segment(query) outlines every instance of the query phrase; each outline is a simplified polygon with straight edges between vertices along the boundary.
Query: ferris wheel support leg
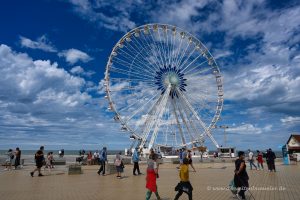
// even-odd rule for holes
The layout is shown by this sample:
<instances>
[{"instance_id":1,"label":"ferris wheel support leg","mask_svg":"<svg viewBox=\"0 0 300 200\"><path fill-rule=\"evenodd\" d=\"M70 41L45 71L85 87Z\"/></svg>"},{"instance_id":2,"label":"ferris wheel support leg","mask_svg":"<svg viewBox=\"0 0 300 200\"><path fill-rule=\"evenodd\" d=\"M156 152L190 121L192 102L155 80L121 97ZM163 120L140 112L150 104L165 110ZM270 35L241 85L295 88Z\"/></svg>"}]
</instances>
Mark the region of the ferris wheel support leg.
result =
<instances>
[{"instance_id":1,"label":"ferris wheel support leg","mask_svg":"<svg viewBox=\"0 0 300 200\"><path fill-rule=\"evenodd\" d=\"M205 130L205 134L209 137L217 148L220 146L218 144L209 131L206 127L205 124L198 115L196 111L193 108L189 102L183 94L177 89L178 92L183 99L187 105L188 107L192 112L203 128Z\"/></svg>"},{"instance_id":2,"label":"ferris wheel support leg","mask_svg":"<svg viewBox=\"0 0 300 200\"><path fill-rule=\"evenodd\" d=\"M167 102L168 102L169 95L171 88L171 87L170 85L164 94L163 99L160 105L159 104L159 109L158 118L157 116L155 127L151 137L151 139L149 143L148 149L151 149L153 146L155 140L157 136L159 127L160 125L160 120L165 110Z\"/></svg>"},{"instance_id":3,"label":"ferris wheel support leg","mask_svg":"<svg viewBox=\"0 0 300 200\"><path fill-rule=\"evenodd\" d=\"M174 101L175 100L170 100L172 101L173 111L175 116L176 122L178 127L182 142L182 144L186 144L185 138L184 137L182 128L180 123L178 117L175 106Z\"/></svg>"}]
</instances>

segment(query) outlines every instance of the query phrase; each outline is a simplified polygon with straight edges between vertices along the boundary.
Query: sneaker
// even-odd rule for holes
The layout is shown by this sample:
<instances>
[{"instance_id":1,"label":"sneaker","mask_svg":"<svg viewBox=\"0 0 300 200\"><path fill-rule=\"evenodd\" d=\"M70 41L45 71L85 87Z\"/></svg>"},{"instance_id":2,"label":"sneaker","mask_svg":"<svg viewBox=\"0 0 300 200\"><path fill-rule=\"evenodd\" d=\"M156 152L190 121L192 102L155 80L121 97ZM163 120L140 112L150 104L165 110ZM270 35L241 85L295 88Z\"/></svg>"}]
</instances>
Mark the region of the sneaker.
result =
<instances>
[{"instance_id":1,"label":"sneaker","mask_svg":"<svg viewBox=\"0 0 300 200\"><path fill-rule=\"evenodd\" d=\"M34 175L34 172L30 172L31 177L35 176Z\"/></svg>"},{"instance_id":2,"label":"sneaker","mask_svg":"<svg viewBox=\"0 0 300 200\"><path fill-rule=\"evenodd\" d=\"M39 177L44 176L43 174L40 174L38 175Z\"/></svg>"},{"instance_id":3,"label":"sneaker","mask_svg":"<svg viewBox=\"0 0 300 200\"><path fill-rule=\"evenodd\" d=\"M133 175L136 176L138 175L134 173Z\"/></svg>"},{"instance_id":4,"label":"sneaker","mask_svg":"<svg viewBox=\"0 0 300 200\"><path fill-rule=\"evenodd\" d=\"M106 176L106 174L102 174L102 176Z\"/></svg>"},{"instance_id":5,"label":"sneaker","mask_svg":"<svg viewBox=\"0 0 300 200\"><path fill-rule=\"evenodd\" d=\"M142 173L138 173L138 175L144 175Z\"/></svg>"},{"instance_id":6,"label":"sneaker","mask_svg":"<svg viewBox=\"0 0 300 200\"><path fill-rule=\"evenodd\" d=\"M98 170L97 174L100 175L100 172Z\"/></svg>"}]
</instances>

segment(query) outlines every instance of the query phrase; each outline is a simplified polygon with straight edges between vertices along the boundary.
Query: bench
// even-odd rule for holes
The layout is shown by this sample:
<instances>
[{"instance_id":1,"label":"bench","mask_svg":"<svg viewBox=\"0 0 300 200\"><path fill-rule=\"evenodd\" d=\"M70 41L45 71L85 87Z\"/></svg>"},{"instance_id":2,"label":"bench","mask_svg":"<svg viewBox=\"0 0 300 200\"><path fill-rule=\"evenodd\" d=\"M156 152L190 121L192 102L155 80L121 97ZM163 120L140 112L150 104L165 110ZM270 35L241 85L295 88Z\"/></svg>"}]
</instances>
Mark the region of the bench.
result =
<instances>
[{"instance_id":1,"label":"bench","mask_svg":"<svg viewBox=\"0 0 300 200\"><path fill-rule=\"evenodd\" d=\"M82 165L75 164L73 165L69 165L68 168L68 175L76 175L84 173L83 172L81 166Z\"/></svg>"}]
</instances>

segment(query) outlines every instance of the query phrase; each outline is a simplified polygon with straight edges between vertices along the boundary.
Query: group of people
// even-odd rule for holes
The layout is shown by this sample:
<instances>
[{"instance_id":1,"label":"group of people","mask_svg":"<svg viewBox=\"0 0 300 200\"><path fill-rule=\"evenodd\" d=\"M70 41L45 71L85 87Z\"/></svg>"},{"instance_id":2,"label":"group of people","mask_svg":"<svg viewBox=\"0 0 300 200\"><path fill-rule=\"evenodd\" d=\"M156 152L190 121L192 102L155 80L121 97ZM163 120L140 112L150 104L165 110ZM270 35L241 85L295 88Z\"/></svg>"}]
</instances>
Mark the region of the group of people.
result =
<instances>
[{"instance_id":1,"label":"group of people","mask_svg":"<svg viewBox=\"0 0 300 200\"><path fill-rule=\"evenodd\" d=\"M189 165L191 165L188 156L189 158L188 153L192 153L188 151L187 150L187 155L184 154L185 150L186 149L183 149L179 150L181 153L180 160L182 157L182 162L180 161L181 162L179 168L179 174L180 182L176 185L175 190L177 193L174 199L174 200L178 200L180 196L185 192L188 196L189 200L192 200L192 194L193 188L189 180ZM146 186L147 190L146 195L146 200L149 200L153 192L154 193L155 193L157 199L160 200L160 196L158 192L156 181L159 176L159 165L157 161L158 159L158 155L153 151L155 150L151 149L148 161L147 162L147 167Z\"/></svg>"},{"instance_id":2,"label":"group of people","mask_svg":"<svg viewBox=\"0 0 300 200\"><path fill-rule=\"evenodd\" d=\"M6 157L5 164L5 170L10 170L8 171L12 170L12 166L14 166L14 169L18 169L22 167L21 164L21 151L19 147L17 147L14 152L12 149L9 149L6 153L7 159Z\"/></svg>"},{"instance_id":3,"label":"group of people","mask_svg":"<svg viewBox=\"0 0 300 200\"><path fill-rule=\"evenodd\" d=\"M189 200L192 200L192 194L193 188L189 180L189 165L196 171L193 165L192 158L192 152L184 148L178 150L178 156L180 164L178 168L179 170L179 174L180 182L176 185L175 190L177 193L174 200L178 200L180 196L185 192L188 196ZM156 181L159 177L159 172L158 155L152 148L147 161L146 182L146 200L149 200L153 192L159 200L161 199L158 190ZM232 181L234 184L235 188L240 188L239 192L236 191L236 195L241 199L245 199L245 193L249 187L249 177L246 170L245 152L241 151L238 154L238 158L235 162L235 166L234 177ZM264 170L264 157L266 160L269 171L276 171L275 166L275 161L276 157L272 149L268 149L265 154L258 150L256 156L257 165L254 164L255 157L253 152L249 149L248 152L248 159L251 171L254 168L258 170L260 169ZM35 158L36 168L29 173L33 177L36 171L38 172L38 176L43 176L41 169L44 164L50 169L53 168L53 152L49 152L45 159L44 152L44 146L41 146L39 150L35 154ZM93 156L90 151L87 156L88 161L95 158L99 163L100 167L97 174L105 176L105 166L108 161L107 154L107 148L103 147L102 151L96 151ZM20 164L21 150L17 147L16 150L9 149L7 153L6 170L10 170L14 159L15 170ZM141 175L139 164L141 151L137 147L132 154L133 170L132 172L134 176ZM117 178L121 180L124 169L123 159L120 152L115 155L114 163L117 173ZM81 156L85 154L85 151L80 151Z\"/></svg>"},{"instance_id":4,"label":"group of people","mask_svg":"<svg viewBox=\"0 0 300 200\"><path fill-rule=\"evenodd\" d=\"M33 178L35 172L38 172L38 176L43 176L43 174L41 173L41 169L44 165L46 170L47 167L50 172L54 167L54 157L53 152L48 152L45 158L44 153L44 146L41 146L37 152L36 152L34 156L36 167L33 171L30 172L30 174Z\"/></svg>"},{"instance_id":5,"label":"group of people","mask_svg":"<svg viewBox=\"0 0 300 200\"><path fill-rule=\"evenodd\" d=\"M188 163L193 169L195 173L196 171L193 165L192 154L191 150L187 150L186 148L183 148L179 149L179 151L178 156L180 164L179 167L176 167L179 169L181 165L182 165L185 158L188 160Z\"/></svg>"},{"instance_id":6,"label":"group of people","mask_svg":"<svg viewBox=\"0 0 300 200\"><path fill-rule=\"evenodd\" d=\"M261 152L262 151L257 150L256 161L257 161L257 165L255 165L254 153L249 149L248 152L248 158L251 171L253 168L253 167L257 170L264 170L264 164L263 166L264 161L264 157L266 159L267 167L268 167L268 171L271 172L273 171L276 172L275 163L276 156L274 152L273 152L271 148L268 148L265 153Z\"/></svg>"}]
</instances>

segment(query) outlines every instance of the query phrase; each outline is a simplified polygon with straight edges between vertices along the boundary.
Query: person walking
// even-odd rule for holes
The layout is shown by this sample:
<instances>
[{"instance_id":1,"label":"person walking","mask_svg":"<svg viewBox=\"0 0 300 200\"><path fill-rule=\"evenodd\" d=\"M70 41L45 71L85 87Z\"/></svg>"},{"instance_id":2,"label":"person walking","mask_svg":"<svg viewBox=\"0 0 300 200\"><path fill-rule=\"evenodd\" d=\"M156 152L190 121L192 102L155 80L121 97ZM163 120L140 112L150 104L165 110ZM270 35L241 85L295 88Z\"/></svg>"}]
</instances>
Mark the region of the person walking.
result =
<instances>
[{"instance_id":1,"label":"person walking","mask_svg":"<svg viewBox=\"0 0 300 200\"><path fill-rule=\"evenodd\" d=\"M176 195L174 200L178 200L179 198L183 193L183 192L187 194L189 199L190 200L192 200L192 192L193 188L189 180L189 162L188 158L184 158L183 160L183 164L180 167L179 178L180 176L180 183L178 183L174 190L179 192Z\"/></svg>"},{"instance_id":2,"label":"person walking","mask_svg":"<svg viewBox=\"0 0 300 200\"><path fill-rule=\"evenodd\" d=\"M18 146L15 151L15 163L14 164L15 170L18 169L21 164L20 162L21 158L21 151Z\"/></svg>"},{"instance_id":3,"label":"person walking","mask_svg":"<svg viewBox=\"0 0 300 200\"><path fill-rule=\"evenodd\" d=\"M243 151L239 151L238 153L238 157L239 157L235 162L235 168L234 183L237 188L240 188L240 190L237 195L238 198L245 199L245 193L249 187L249 177L246 170L246 164L244 158L245 158L245 154Z\"/></svg>"},{"instance_id":4,"label":"person walking","mask_svg":"<svg viewBox=\"0 0 300 200\"><path fill-rule=\"evenodd\" d=\"M93 155L94 159L93 157L94 161L95 164L100 164L100 155L98 150L96 150Z\"/></svg>"},{"instance_id":5,"label":"person walking","mask_svg":"<svg viewBox=\"0 0 300 200\"><path fill-rule=\"evenodd\" d=\"M132 160L134 164L133 173L134 176L143 174L141 173L139 167L140 153L138 147L136 147L133 154L132 159ZM136 170L138 173L139 174L136 174Z\"/></svg>"},{"instance_id":6,"label":"person walking","mask_svg":"<svg viewBox=\"0 0 300 200\"><path fill-rule=\"evenodd\" d=\"M155 154L153 150L152 149L149 158L147 162L148 167L147 168L146 185L147 190L146 195L146 200L149 200L153 192L155 193L157 200L161 200L161 199L158 193L156 180L159 176L158 173L158 169L159 167L157 161L158 156Z\"/></svg>"},{"instance_id":7,"label":"person walking","mask_svg":"<svg viewBox=\"0 0 300 200\"><path fill-rule=\"evenodd\" d=\"M124 166L121 155L122 153L123 152L118 152L120 153L116 154L115 162L114 163L116 167L117 174L117 178L119 179L123 178L122 177L121 173L123 173L124 167Z\"/></svg>"},{"instance_id":8,"label":"person walking","mask_svg":"<svg viewBox=\"0 0 300 200\"><path fill-rule=\"evenodd\" d=\"M14 158L14 154L12 149L10 149L5 153L7 157L5 163L5 170L6 170L10 171L12 168L12 163Z\"/></svg>"},{"instance_id":9,"label":"person walking","mask_svg":"<svg viewBox=\"0 0 300 200\"><path fill-rule=\"evenodd\" d=\"M183 163L183 149L179 149L178 157L179 159L179 166L176 168L179 169L180 167Z\"/></svg>"},{"instance_id":10,"label":"person walking","mask_svg":"<svg viewBox=\"0 0 300 200\"><path fill-rule=\"evenodd\" d=\"M189 165L193 168L194 172L196 172L196 171L193 165L192 159L192 155L191 150L188 150L187 157Z\"/></svg>"},{"instance_id":11,"label":"person walking","mask_svg":"<svg viewBox=\"0 0 300 200\"><path fill-rule=\"evenodd\" d=\"M263 155L258 149L257 152L257 166L259 170L261 168L262 171L264 169L263 164Z\"/></svg>"},{"instance_id":12,"label":"person walking","mask_svg":"<svg viewBox=\"0 0 300 200\"><path fill-rule=\"evenodd\" d=\"M87 155L87 164L89 165L93 164L92 163L93 156L91 151L89 151L89 153Z\"/></svg>"},{"instance_id":13,"label":"person walking","mask_svg":"<svg viewBox=\"0 0 300 200\"><path fill-rule=\"evenodd\" d=\"M274 152L273 152L271 148L270 147L267 153L266 158L268 161L269 165L268 165L269 167L269 171L272 172L272 171L276 172L275 163L276 156Z\"/></svg>"},{"instance_id":14,"label":"person walking","mask_svg":"<svg viewBox=\"0 0 300 200\"><path fill-rule=\"evenodd\" d=\"M44 155L43 150L44 152L44 146L41 146L39 150L35 153L35 157L36 167L31 173L30 171L30 175L33 177L35 172L38 171L38 176L43 176L43 174L41 172L41 168L43 165L45 161Z\"/></svg>"},{"instance_id":15,"label":"person walking","mask_svg":"<svg viewBox=\"0 0 300 200\"><path fill-rule=\"evenodd\" d=\"M107 175L105 173L105 167L107 160L107 148L105 147L104 146L100 154L100 165L101 165L97 173L99 174L97 175L100 175L102 171L102 176L103 176Z\"/></svg>"},{"instance_id":16,"label":"person walking","mask_svg":"<svg viewBox=\"0 0 300 200\"><path fill-rule=\"evenodd\" d=\"M254 163L254 156L253 151L252 153L250 149L248 149L248 159L250 164L250 168L252 171L252 167L253 165L256 169L257 171L257 167Z\"/></svg>"}]
</instances>

